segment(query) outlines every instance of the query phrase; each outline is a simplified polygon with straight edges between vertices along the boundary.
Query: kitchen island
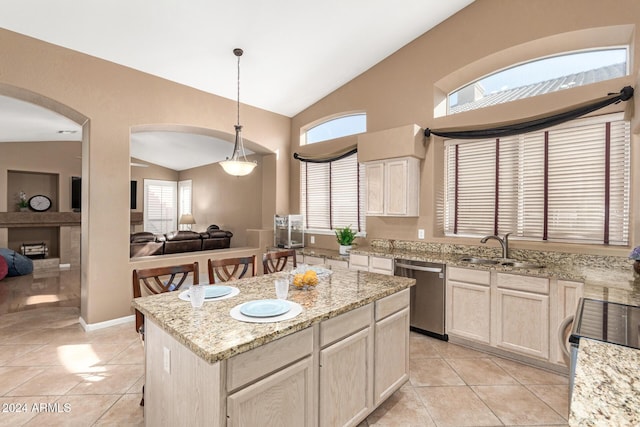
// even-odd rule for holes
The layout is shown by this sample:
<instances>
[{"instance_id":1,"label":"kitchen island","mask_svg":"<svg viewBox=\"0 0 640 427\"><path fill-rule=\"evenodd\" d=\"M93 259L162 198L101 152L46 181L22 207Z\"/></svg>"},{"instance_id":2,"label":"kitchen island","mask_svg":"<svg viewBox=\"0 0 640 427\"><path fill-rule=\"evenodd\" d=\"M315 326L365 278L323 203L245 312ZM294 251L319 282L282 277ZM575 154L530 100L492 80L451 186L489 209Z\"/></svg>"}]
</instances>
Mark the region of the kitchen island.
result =
<instances>
[{"instance_id":1,"label":"kitchen island","mask_svg":"<svg viewBox=\"0 0 640 427\"><path fill-rule=\"evenodd\" d=\"M145 315L145 425L269 426L319 426L356 425L408 380L409 340L409 287L415 283L413 279L335 268L332 274L310 290L290 290L288 299L301 305L303 312L291 320L269 323L249 323L236 320L230 316L231 309L244 302L275 297L274 278L286 275L279 273L232 282L241 291L236 297L206 302L201 309L194 309L175 292L135 299L132 305Z\"/></svg>"}]
</instances>

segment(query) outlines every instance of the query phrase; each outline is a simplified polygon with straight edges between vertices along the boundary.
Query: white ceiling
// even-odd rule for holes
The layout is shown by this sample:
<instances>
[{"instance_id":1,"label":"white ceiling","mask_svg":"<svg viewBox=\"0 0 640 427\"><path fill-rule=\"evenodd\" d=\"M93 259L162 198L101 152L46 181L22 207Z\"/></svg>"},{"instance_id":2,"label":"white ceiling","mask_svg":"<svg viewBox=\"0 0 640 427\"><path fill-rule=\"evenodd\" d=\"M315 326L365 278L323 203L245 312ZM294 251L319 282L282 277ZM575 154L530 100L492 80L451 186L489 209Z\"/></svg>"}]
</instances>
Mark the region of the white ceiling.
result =
<instances>
[{"instance_id":1,"label":"white ceiling","mask_svg":"<svg viewBox=\"0 0 640 427\"><path fill-rule=\"evenodd\" d=\"M3 0L0 27L107 60L227 98L236 99L237 60L232 51L236 46L245 50L241 60L241 102L291 117L346 83L472 2L474 0L403 0L396 2L385 0L232 0L148 1L115 0L105 1L67 0L63 3L46 0ZM29 134L39 132L39 125L53 127L56 132L70 125L62 121L55 126L50 116L34 113L36 122L20 127L26 120L10 118L6 108L15 112L26 109L0 99L0 141L6 141L5 132L25 133L10 140L42 140L41 135Z\"/></svg>"}]
</instances>

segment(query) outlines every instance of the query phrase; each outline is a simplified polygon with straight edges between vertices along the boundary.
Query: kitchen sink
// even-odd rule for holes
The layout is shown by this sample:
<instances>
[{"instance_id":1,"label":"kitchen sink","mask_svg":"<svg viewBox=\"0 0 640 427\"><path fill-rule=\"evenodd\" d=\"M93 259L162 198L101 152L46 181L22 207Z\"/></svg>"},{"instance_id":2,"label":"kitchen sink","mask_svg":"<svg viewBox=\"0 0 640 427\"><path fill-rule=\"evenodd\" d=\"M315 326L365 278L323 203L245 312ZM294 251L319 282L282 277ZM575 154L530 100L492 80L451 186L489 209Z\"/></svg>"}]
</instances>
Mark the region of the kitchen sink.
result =
<instances>
[{"instance_id":1,"label":"kitchen sink","mask_svg":"<svg viewBox=\"0 0 640 427\"><path fill-rule=\"evenodd\" d=\"M529 262L517 261L508 261L506 262L501 262L500 265L508 267L520 268L529 269L537 269L544 268L544 265Z\"/></svg>"},{"instance_id":2,"label":"kitchen sink","mask_svg":"<svg viewBox=\"0 0 640 427\"><path fill-rule=\"evenodd\" d=\"M467 262L474 264L489 264L494 265L499 263L499 261L497 260L483 258L469 257L464 257L460 259L460 261Z\"/></svg>"},{"instance_id":3,"label":"kitchen sink","mask_svg":"<svg viewBox=\"0 0 640 427\"><path fill-rule=\"evenodd\" d=\"M515 268L532 269L537 269L544 268L544 266L539 264L534 263L525 261L520 261L509 259L500 259L502 260L484 258L474 257L461 257L460 261L469 263L473 264L496 265Z\"/></svg>"}]
</instances>

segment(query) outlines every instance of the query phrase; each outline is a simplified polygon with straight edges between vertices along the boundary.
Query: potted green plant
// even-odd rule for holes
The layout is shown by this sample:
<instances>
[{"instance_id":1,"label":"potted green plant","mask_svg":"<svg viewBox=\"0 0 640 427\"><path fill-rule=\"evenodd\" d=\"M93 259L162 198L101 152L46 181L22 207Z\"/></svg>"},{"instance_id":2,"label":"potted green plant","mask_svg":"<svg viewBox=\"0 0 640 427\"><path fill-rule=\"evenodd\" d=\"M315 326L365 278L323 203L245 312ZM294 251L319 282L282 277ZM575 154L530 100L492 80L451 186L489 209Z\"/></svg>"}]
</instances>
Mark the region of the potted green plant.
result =
<instances>
[{"instance_id":1,"label":"potted green plant","mask_svg":"<svg viewBox=\"0 0 640 427\"><path fill-rule=\"evenodd\" d=\"M336 228L335 232L338 242L340 246L339 253L342 255L348 255L352 247L353 242L356 237L356 232L349 227L349 226L342 228Z\"/></svg>"},{"instance_id":2,"label":"potted green plant","mask_svg":"<svg viewBox=\"0 0 640 427\"><path fill-rule=\"evenodd\" d=\"M22 191L20 191L18 195L19 203L18 201L18 206L20 211L27 211L28 205L28 199L26 193Z\"/></svg>"}]
</instances>

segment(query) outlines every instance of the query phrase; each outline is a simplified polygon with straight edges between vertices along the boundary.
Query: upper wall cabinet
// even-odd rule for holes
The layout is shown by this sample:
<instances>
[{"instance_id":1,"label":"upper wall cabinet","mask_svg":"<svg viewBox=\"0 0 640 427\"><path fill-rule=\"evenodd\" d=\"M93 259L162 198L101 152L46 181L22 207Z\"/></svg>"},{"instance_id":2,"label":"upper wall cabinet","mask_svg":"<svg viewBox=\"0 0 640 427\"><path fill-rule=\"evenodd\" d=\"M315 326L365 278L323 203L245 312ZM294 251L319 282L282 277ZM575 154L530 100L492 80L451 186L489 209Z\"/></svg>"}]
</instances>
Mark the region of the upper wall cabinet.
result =
<instances>
[{"instance_id":1,"label":"upper wall cabinet","mask_svg":"<svg viewBox=\"0 0 640 427\"><path fill-rule=\"evenodd\" d=\"M366 170L366 215L373 216L405 216L410 217L419 215L420 171L420 159L425 157L424 135L421 128L415 124L386 130L358 135L358 161L365 164Z\"/></svg>"},{"instance_id":2,"label":"upper wall cabinet","mask_svg":"<svg viewBox=\"0 0 640 427\"><path fill-rule=\"evenodd\" d=\"M366 189L366 215L373 216L418 216L419 210L420 164L420 159L412 157L403 158L365 163Z\"/></svg>"}]
</instances>

